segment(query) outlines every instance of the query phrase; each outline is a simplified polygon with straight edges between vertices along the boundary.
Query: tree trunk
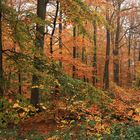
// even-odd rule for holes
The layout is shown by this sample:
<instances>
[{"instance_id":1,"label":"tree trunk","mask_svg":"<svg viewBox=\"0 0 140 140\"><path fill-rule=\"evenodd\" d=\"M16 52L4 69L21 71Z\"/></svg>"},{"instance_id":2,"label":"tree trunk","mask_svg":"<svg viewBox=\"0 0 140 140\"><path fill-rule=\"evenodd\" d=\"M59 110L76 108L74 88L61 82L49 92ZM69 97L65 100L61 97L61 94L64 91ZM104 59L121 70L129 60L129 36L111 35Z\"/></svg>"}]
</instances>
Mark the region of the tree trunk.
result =
<instances>
[{"instance_id":1,"label":"tree trunk","mask_svg":"<svg viewBox=\"0 0 140 140\"><path fill-rule=\"evenodd\" d=\"M75 42L76 34L76 26L74 26L73 31L74 44L73 49L73 58L75 61L76 55L76 46ZM72 69L72 77L75 78L76 76L76 71L75 62Z\"/></svg>"},{"instance_id":2,"label":"tree trunk","mask_svg":"<svg viewBox=\"0 0 140 140\"><path fill-rule=\"evenodd\" d=\"M40 54L40 51L43 52L44 42L44 25L37 25L36 32L36 44L35 44ZM46 10L46 0L38 0L37 3L37 15L40 19L45 20ZM37 87L33 87L31 91L31 101L30 99L31 105L32 103L35 107L39 102L39 88ZM37 86L39 83L39 78L38 76L34 74L32 77L32 84L33 86ZM38 59L35 55L34 60L34 66L37 70L38 69L37 64L36 64L38 60Z\"/></svg>"},{"instance_id":3,"label":"tree trunk","mask_svg":"<svg viewBox=\"0 0 140 140\"><path fill-rule=\"evenodd\" d=\"M134 61L133 68L133 80L136 80L136 49L137 43L134 43L133 58L133 63Z\"/></svg>"},{"instance_id":4,"label":"tree trunk","mask_svg":"<svg viewBox=\"0 0 140 140\"><path fill-rule=\"evenodd\" d=\"M22 90L21 81L21 71L19 67L18 73L18 77L19 87L19 92L18 90L19 94L22 94Z\"/></svg>"},{"instance_id":5,"label":"tree trunk","mask_svg":"<svg viewBox=\"0 0 140 140\"><path fill-rule=\"evenodd\" d=\"M106 45L106 55L105 64L104 71L103 84L104 84L103 87L104 89L108 89L109 87L109 67L110 57L109 59L110 55L110 33L109 29L107 29L106 34L107 34L106 37L107 40Z\"/></svg>"},{"instance_id":6,"label":"tree trunk","mask_svg":"<svg viewBox=\"0 0 140 140\"><path fill-rule=\"evenodd\" d=\"M60 56L62 56L62 15L61 4L59 4L60 8L58 9L60 9L59 18L59 45L60 53L59 51ZM62 68L62 62L61 57L59 63L61 68Z\"/></svg>"},{"instance_id":7,"label":"tree trunk","mask_svg":"<svg viewBox=\"0 0 140 140\"><path fill-rule=\"evenodd\" d=\"M94 70L93 71L93 85L96 85L97 81L97 27L96 22L95 20L93 24L94 30L93 40L94 42L94 48L93 61L93 66Z\"/></svg>"},{"instance_id":8,"label":"tree trunk","mask_svg":"<svg viewBox=\"0 0 140 140\"><path fill-rule=\"evenodd\" d=\"M118 4L118 8L117 11L118 9L117 14L117 25L116 30L115 43L115 47L113 51L114 57L113 64L114 62L114 81L118 86L119 84L119 44L120 30L120 4Z\"/></svg>"},{"instance_id":9,"label":"tree trunk","mask_svg":"<svg viewBox=\"0 0 140 140\"><path fill-rule=\"evenodd\" d=\"M82 49L82 55L81 53L82 56L81 57L82 63L85 63L85 56L86 52L84 40L84 35L83 33L82 46L83 44ZM86 82L86 78L84 74L83 77L83 81Z\"/></svg>"},{"instance_id":10,"label":"tree trunk","mask_svg":"<svg viewBox=\"0 0 140 140\"><path fill-rule=\"evenodd\" d=\"M53 54L53 38L55 31L57 19L58 15L59 7L59 1L57 0L56 3L56 11L53 23L53 27L52 32L50 38L50 53Z\"/></svg>"},{"instance_id":11,"label":"tree trunk","mask_svg":"<svg viewBox=\"0 0 140 140\"><path fill-rule=\"evenodd\" d=\"M0 96L3 96L3 60L2 47L2 1L0 0Z\"/></svg>"},{"instance_id":12,"label":"tree trunk","mask_svg":"<svg viewBox=\"0 0 140 140\"><path fill-rule=\"evenodd\" d=\"M103 87L104 89L108 89L109 87L109 69L110 55L110 41L111 43L110 29L107 28L106 31L106 54L105 63L104 70L103 83ZM107 9L106 18L106 19L110 25L109 14L109 9Z\"/></svg>"},{"instance_id":13,"label":"tree trunk","mask_svg":"<svg viewBox=\"0 0 140 140\"><path fill-rule=\"evenodd\" d=\"M128 81L128 85L131 84L131 70L130 72L131 67L130 62L131 64L130 60L131 46L131 31L129 30L128 43L128 71L127 75Z\"/></svg>"}]
</instances>

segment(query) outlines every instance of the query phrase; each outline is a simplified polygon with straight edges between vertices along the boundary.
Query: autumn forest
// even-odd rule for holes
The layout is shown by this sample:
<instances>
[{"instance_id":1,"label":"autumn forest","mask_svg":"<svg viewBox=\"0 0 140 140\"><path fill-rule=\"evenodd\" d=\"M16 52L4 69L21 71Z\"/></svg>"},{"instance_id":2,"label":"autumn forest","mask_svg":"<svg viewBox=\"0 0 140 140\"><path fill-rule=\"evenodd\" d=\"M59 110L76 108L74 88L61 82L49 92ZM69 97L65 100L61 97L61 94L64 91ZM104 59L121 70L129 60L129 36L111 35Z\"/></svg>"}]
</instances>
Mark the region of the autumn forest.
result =
<instances>
[{"instance_id":1,"label":"autumn forest","mask_svg":"<svg viewBox=\"0 0 140 140\"><path fill-rule=\"evenodd\" d=\"M140 140L140 0L0 0L0 140Z\"/></svg>"}]
</instances>

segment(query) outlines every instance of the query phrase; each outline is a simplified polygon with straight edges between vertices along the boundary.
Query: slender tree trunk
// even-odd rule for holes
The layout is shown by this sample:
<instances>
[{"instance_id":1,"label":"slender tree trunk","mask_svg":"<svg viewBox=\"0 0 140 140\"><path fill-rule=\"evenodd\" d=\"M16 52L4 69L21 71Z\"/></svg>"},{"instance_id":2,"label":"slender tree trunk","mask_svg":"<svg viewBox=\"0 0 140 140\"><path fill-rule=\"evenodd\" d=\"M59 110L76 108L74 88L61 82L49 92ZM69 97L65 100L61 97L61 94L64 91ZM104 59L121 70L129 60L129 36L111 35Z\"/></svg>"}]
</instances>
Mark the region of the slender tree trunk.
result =
<instances>
[{"instance_id":1,"label":"slender tree trunk","mask_svg":"<svg viewBox=\"0 0 140 140\"><path fill-rule=\"evenodd\" d=\"M82 49L82 55L81 60L82 58L82 63L85 63L85 53L86 53L84 40L84 35L83 33L82 46L83 44ZM86 82L86 78L84 74L83 77L83 81Z\"/></svg>"},{"instance_id":2,"label":"slender tree trunk","mask_svg":"<svg viewBox=\"0 0 140 140\"><path fill-rule=\"evenodd\" d=\"M110 55L110 41L111 43L110 29L107 28L106 31L106 54L105 63L104 70L103 83L103 87L104 89L108 89L109 87L109 69ZM106 19L110 25L109 16L109 8L108 10L107 8Z\"/></svg>"},{"instance_id":3,"label":"slender tree trunk","mask_svg":"<svg viewBox=\"0 0 140 140\"><path fill-rule=\"evenodd\" d=\"M59 47L60 51L59 53L62 57L62 15L61 4L59 4L60 8L58 9L60 9L59 18ZM61 69L63 65L62 66L62 62L61 57L59 62Z\"/></svg>"},{"instance_id":4,"label":"slender tree trunk","mask_svg":"<svg viewBox=\"0 0 140 140\"><path fill-rule=\"evenodd\" d=\"M57 19L59 10L59 1L57 0L56 3L56 11L53 23L53 27L52 32L50 38L50 53L53 54L53 37L55 32Z\"/></svg>"},{"instance_id":5,"label":"slender tree trunk","mask_svg":"<svg viewBox=\"0 0 140 140\"><path fill-rule=\"evenodd\" d=\"M85 63L85 47L82 47L82 62Z\"/></svg>"},{"instance_id":6,"label":"slender tree trunk","mask_svg":"<svg viewBox=\"0 0 140 140\"><path fill-rule=\"evenodd\" d=\"M45 26L43 25L37 25L36 32L36 44L35 44L37 48L38 52L39 53L43 53L44 41L44 30ZM46 0L38 0L37 3L37 15L40 19L45 20L46 10ZM32 103L35 107L39 102L39 88L35 88L37 87L33 88L32 87L31 94L31 101L30 99L31 105ZM37 86L39 83L39 78L38 76L34 74L32 77L32 84L33 86ZM35 55L34 60L34 66L37 70L38 68L37 64L38 60L38 59Z\"/></svg>"},{"instance_id":7,"label":"slender tree trunk","mask_svg":"<svg viewBox=\"0 0 140 140\"><path fill-rule=\"evenodd\" d=\"M123 63L122 63L123 62L122 59L120 59L120 66L119 66L120 67L120 81L119 81L119 85L122 86L123 83L123 75L125 74L123 73ZM122 50L120 49L119 51L121 52L119 52L121 56L122 55ZM122 57L121 57L122 58Z\"/></svg>"},{"instance_id":8,"label":"slender tree trunk","mask_svg":"<svg viewBox=\"0 0 140 140\"><path fill-rule=\"evenodd\" d=\"M131 74L130 70L131 68L130 64L130 60L131 46L131 31L129 31L128 42L128 76L127 74L128 82L128 86L130 84L131 80Z\"/></svg>"},{"instance_id":9,"label":"slender tree trunk","mask_svg":"<svg viewBox=\"0 0 140 140\"><path fill-rule=\"evenodd\" d=\"M18 72L18 76L19 88L19 94L22 94L22 90L21 81L21 70L19 68Z\"/></svg>"},{"instance_id":10,"label":"slender tree trunk","mask_svg":"<svg viewBox=\"0 0 140 140\"><path fill-rule=\"evenodd\" d=\"M109 67L110 57L109 59L110 55L110 33L109 29L107 29L106 34L107 34L106 37L107 40L106 45L106 55L105 64L104 71L103 84L104 84L103 87L104 89L108 89L109 87Z\"/></svg>"},{"instance_id":11,"label":"slender tree trunk","mask_svg":"<svg viewBox=\"0 0 140 140\"><path fill-rule=\"evenodd\" d=\"M118 4L117 19L116 35L115 40L115 47L113 52L114 56L114 61L113 59L114 67L114 81L118 86L119 84L119 44L120 30L120 4Z\"/></svg>"},{"instance_id":12,"label":"slender tree trunk","mask_svg":"<svg viewBox=\"0 0 140 140\"><path fill-rule=\"evenodd\" d=\"M3 96L3 60L2 47L2 1L0 0L0 96Z\"/></svg>"},{"instance_id":13,"label":"slender tree trunk","mask_svg":"<svg viewBox=\"0 0 140 140\"><path fill-rule=\"evenodd\" d=\"M93 61L93 69L94 67L93 76L93 85L96 85L97 81L97 27L96 22L95 20L93 24L94 30L93 40L94 42L94 48Z\"/></svg>"},{"instance_id":14,"label":"slender tree trunk","mask_svg":"<svg viewBox=\"0 0 140 140\"><path fill-rule=\"evenodd\" d=\"M133 59L134 63L133 67L134 71L133 72L133 80L136 80L136 49L137 43L134 44Z\"/></svg>"},{"instance_id":15,"label":"slender tree trunk","mask_svg":"<svg viewBox=\"0 0 140 140\"><path fill-rule=\"evenodd\" d=\"M84 64L85 60L85 47L82 47L82 61Z\"/></svg>"},{"instance_id":16,"label":"slender tree trunk","mask_svg":"<svg viewBox=\"0 0 140 140\"><path fill-rule=\"evenodd\" d=\"M76 26L74 26L73 31L74 44L73 49L73 58L75 61L76 55L76 46L75 42L76 34ZM75 78L76 76L76 71L75 62L72 69L72 77Z\"/></svg>"}]
</instances>

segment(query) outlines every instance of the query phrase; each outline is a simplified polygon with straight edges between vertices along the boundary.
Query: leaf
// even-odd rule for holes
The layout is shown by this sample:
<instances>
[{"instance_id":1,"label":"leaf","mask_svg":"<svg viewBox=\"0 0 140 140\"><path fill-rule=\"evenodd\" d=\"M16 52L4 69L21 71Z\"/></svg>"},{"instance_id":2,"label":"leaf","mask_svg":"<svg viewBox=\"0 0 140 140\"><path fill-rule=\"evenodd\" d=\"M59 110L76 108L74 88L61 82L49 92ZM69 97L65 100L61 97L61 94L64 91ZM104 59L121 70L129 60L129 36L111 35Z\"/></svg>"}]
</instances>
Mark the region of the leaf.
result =
<instances>
[{"instance_id":1,"label":"leaf","mask_svg":"<svg viewBox=\"0 0 140 140\"><path fill-rule=\"evenodd\" d=\"M89 126L93 128L95 125L95 121L91 120L88 122Z\"/></svg>"},{"instance_id":2,"label":"leaf","mask_svg":"<svg viewBox=\"0 0 140 140\"><path fill-rule=\"evenodd\" d=\"M81 125L81 129L86 129L86 125L82 124L84 125Z\"/></svg>"},{"instance_id":3,"label":"leaf","mask_svg":"<svg viewBox=\"0 0 140 140\"><path fill-rule=\"evenodd\" d=\"M0 108L4 107L3 106L3 103L1 101L0 103Z\"/></svg>"},{"instance_id":4,"label":"leaf","mask_svg":"<svg viewBox=\"0 0 140 140\"><path fill-rule=\"evenodd\" d=\"M128 116L132 116L133 114L133 110L131 110L128 112Z\"/></svg>"},{"instance_id":5,"label":"leaf","mask_svg":"<svg viewBox=\"0 0 140 140\"><path fill-rule=\"evenodd\" d=\"M15 103L13 106L13 108L16 108L20 107L18 103Z\"/></svg>"},{"instance_id":6,"label":"leaf","mask_svg":"<svg viewBox=\"0 0 140 140\"><path fill-rule=\"evenodd\" d=\"M111 134L111 131L109 127L107 129L106 127L106 132L107 134Z\"/></svg>"},{"instance_id":7,"label":"leaf","mask_svg":"<svg viewBox=\"0 0 140 140\"><path fill-rule=\"evenodd\" d=\"M135 115L133 116L134 120L139 122L140 120L140 116L139 115Z\"/></svg>"},{"instance_id":8,"label":"leaf","mask_svg":"<svg viewBox=\"0 0 140 140\"><path fill-rule=\"evenodd\" d=\"M136 112L140 113L140 108L136 108L136 110L135 108Z\"/></svg>"}]
</instances>

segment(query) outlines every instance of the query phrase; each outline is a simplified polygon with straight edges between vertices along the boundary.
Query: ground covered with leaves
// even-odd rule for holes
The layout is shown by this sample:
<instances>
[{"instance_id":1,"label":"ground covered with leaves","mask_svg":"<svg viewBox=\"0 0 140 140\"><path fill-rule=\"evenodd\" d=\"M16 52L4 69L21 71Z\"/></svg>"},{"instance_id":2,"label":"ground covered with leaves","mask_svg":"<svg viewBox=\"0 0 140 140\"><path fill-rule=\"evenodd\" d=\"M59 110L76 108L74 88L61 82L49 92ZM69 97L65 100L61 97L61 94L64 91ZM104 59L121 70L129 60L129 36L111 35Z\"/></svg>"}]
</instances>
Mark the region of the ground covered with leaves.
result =
<instances>
[{"instance_id":1,"label":"ground covered with leaves","mask_svg":"<svg viewBox=\"0 0 140 140\"><path fill-rule=\"evenodd\" d=\"M16 139L23 140L27 139L32 140L77 140L83 140L87 139L92 140L126 140L140 140L140 90L130 90L122 88L112 84L109 92L105 92L100 90L93 89L96 96L97 93L101 93L97 100L92 102L92 104L90 100L76 100L73 95L71 100L66 96L64 97L59 94L54 94L50 96L51 100L49 103L44 102L40 103L37 107L33 107L29 102L27 98L23 97L23 95L17 95L17 97L13 99L8 97L4 97L1 101L0 108L1 111L0 116L0 127L1 125L0 134L0 139L12 140Z\"/></svg>"}]
</instances>

